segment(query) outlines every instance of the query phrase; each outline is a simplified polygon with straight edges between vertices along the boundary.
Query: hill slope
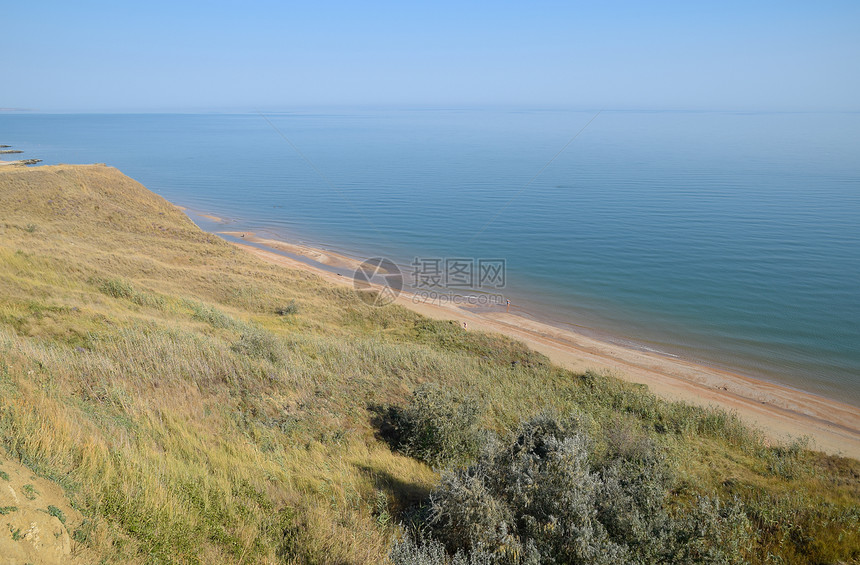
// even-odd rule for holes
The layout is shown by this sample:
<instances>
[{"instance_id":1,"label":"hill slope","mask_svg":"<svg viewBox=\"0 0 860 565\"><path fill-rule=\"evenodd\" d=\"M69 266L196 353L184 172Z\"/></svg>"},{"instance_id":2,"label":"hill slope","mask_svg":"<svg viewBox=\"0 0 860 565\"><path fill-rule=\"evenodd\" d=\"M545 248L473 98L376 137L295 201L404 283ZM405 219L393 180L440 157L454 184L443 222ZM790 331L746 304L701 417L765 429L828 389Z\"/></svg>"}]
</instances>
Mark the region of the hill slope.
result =
<instances>
[{"instance_id":1,"label":"hill slope","mask_svg":"<svg viewBox=\"0 0 860 565\"><path fill-rule=\"evenodd\" d=\"M745 559L763 563L769 553L797 563L860 559L860 465L855 461L809 452L798 446L769 446L756 434L725 413L660 401L642 387L591 374L577 375L553 366L544 357L507 338L462 330L459 325L429 320L400 307L370 308L349 289L334 287L311 274L267 264L193 225L178 209L111 167L63 166L0 169L0 458L17 460L34 473L62 487L81 519L65 527L79 557L96 555L108 562L195 563L378 563L384 561L400 520L412 519L440 476L425 463L391 448L379 423L391 406L402 406L419 385L430 382L478 405L479 427L502 434L543 411L584 416L598 455L621 436L648 440L664 453L677 480L671 494L680 506L702 494L738 500L752 525ZM14 537L3 524L0 515L0 536Z\"/></svg>"}]
</instances>

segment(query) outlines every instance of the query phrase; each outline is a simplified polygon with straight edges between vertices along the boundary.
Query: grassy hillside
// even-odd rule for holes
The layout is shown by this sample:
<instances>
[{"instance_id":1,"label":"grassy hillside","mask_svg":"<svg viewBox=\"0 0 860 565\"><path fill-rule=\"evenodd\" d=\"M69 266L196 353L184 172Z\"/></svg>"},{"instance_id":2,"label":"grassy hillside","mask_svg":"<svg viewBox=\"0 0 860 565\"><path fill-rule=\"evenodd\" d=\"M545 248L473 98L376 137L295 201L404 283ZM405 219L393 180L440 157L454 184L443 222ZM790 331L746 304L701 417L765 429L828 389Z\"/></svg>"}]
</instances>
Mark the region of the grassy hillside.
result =
<instances>
[{"instance_id":1,"label":"grassy hillside","mask_svg":"<svg viewBox=\"0 0 860 565\"><path fill-rule=\"evenodd\" d=\"M78 559L117 563L382 563L401 531L398 523L419 523L431 492L439 492L440 474L423 461L453 464L453 474L474 462L483 446L456 442L440 447L391 434L397 416L429 410L413 392L427 382L444 392L439 403L469 403L470 427L502 438L542 412L575 419L590 438L589 462L596 470L605 454L648 444L672 478L667 511L684 508L704 495L737 505L747 523L741 558L753 563L823 563L860 560L860 463L807 451L800 444L774 447L726 413L660 401L641 387L596 374L577 375L550 365L545 358L503 337L463 331L457 324L431 321L398 306L372 308L350 290L331 286L310 274L269 265L200 230L176 208L110 167L96 166L0 168L0 460L13 459L62 488L81 518L66 524ZM459 450L450 457L432 457L445 449ZM1 515L0 537L9 535Z\"/></svg>"}]
</instances>

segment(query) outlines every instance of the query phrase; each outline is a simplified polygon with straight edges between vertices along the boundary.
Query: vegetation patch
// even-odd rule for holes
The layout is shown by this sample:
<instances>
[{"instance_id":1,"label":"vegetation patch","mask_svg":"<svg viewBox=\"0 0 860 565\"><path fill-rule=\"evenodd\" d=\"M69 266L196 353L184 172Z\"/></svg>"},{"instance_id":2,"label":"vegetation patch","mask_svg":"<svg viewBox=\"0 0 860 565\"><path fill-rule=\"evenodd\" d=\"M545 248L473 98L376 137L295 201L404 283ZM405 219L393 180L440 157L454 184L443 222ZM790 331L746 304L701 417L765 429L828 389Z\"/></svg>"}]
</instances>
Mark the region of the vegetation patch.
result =
<instances>
[{"instance_id":1,"label":"vegetation patch","mask_svg":"<svg viewBox=\"0 0 860 565\"><path fill-rule=\"evenodd\" d=\"M114 298L127 300L137 305L155 308L160 308L164 306L165 302L163 298L154 294L140 291L135 288L132 284L126 281L118 279L109 279L93 278L92 283L96 285L103 294L110 296Z\"/></svg>"},{"instance_id":2,"label":"vegetation patch","mask_svg":"<svg viewBox=\"0 0 860 565\"><path fill-rule=\"evenodd\" d=\"M295 300L291 300L289 303L283 306L276 309L275 313L280 316L291 316L299 313L300 309L298 305Z\"/></svg>"},{"instance_id":3,"label":"vegetation patch","mask_svg":"<svg viewBox=\"0 0 860 565\"><path fill-rule=\"evenodd\" d=\"M511 564L542 563L694 563L699 562L746 563L754 542L750 522L738 501L721 502L719 498L699 497L684 503L672 500L675 481L658 448L644 440L636 449L615 446L597 462L589 435L574 421L544 415L528 421L503 441L491 444L473 466L445 472L429 499L424 517L392 551L391 558L397 564L454 562Z\"/></svg>"},{"instance_id":4,"label":"vegetation patch","mask_svg":"<svg viewBox=\"0 0 860 565\"><path fill-rule=\"evenodd\" d=\"M66 517L63 511L57 507L53 505L49 505L47 509L49 515L56 517L61 523L66 524Z\"/></svg>"},{"instance_id":5,"label":"vegetation patch","mask_svg":"<svg viewBox=\"0 0 860 565\"><path fill-rule=\"evenodd\" d=\"M279 362L282 357L282 346L274 335L264 329L255 327L248 327L241 335L239 340L232 345L232 350L238 353L267 360L273 363Z\"/></svg>"},{"instance_id":6,"label":"vegetation patch","mask_svg":"<svg viewBox=\"0 0 860 565\"><path fill-rule=\"evenodd\" d=\"M21 487L22 492L27 499L32 501L36 499L39 493L32 484L26 484Z\"/></svg>"},{"instance_id":7,"label":"vegetation patch","mask_svg":"<svg viewBox=\"0 0 860 565\"><path fill-rule=\"evenodd\" d=\"M480 428L480 411L478 403L470 397L457 396L447 389L431 384L425 384L416 389L409 404L402 408L395 406L388 407L382 424L384 437L397 449L434 467L445 467L451 464L469 462L477 456L483 437Z\"/></svg>"},{"instance_id":8,"label":"vegetation patch","mask_svg":"<svg viewBox=\"0 0 860 565\"><path fill-rule=\"evenodd\" d=\"M230 329L244 329L248 326L242 322L228 315L215 307L198 302L192 301L186 301L186 305L190 307L193 313L192 315L193 319L204 322L215 328Z\"/></svg>"}]
</instances>

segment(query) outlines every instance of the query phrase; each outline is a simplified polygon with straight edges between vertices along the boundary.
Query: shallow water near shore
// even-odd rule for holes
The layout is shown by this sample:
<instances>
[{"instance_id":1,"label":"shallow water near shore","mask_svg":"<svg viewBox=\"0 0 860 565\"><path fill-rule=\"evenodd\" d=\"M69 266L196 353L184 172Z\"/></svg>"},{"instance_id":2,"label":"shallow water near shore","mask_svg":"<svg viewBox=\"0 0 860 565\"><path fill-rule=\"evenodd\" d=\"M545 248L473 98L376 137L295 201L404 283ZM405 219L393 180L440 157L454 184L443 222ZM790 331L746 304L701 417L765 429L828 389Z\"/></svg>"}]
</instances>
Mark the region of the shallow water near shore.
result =
<instances>
[{"instance_id":1,"label":"shallow water near shore","mask_svg":"<svg viewBox=\"0 0 860 565\"><path fill-rule=\"evenodd\" d=\"M860 114L673 112L603 112L535 178L596 112L501 110L345 110L261 115L75 115L0 114L0 141L48 164L102 162L114 166L172 202L229 219L228 229L302 241L356 257L381 255L407 267L416 258L505 259L507 280L503 293L521 313L610 336L619 341L749 374L860 406Z\"/></svg>"}]
</instances>

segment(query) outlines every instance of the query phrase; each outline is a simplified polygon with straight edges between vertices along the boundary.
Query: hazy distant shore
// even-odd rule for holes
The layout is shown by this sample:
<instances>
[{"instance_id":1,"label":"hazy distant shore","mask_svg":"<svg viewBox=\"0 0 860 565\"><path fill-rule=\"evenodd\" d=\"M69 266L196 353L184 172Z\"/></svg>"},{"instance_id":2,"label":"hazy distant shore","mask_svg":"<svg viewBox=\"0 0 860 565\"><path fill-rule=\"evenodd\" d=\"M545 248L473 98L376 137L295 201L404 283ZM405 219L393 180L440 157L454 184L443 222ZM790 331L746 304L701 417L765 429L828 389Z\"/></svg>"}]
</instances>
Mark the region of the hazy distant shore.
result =
<instances>
[{"instance_id":1,"label":"hazy distant shore","mask_svg":"<svg viewBox=\"0 0 860 565\"><path fill-rule=\"evenodd\" d=\"M607 372L629 381L644 384L661 397L704 405L715 405L735 412L747 421L755 424L775 439L809 436L815 448L831 453L860 458L860 410L843 402L746 375L713 367L681 357L674 357L623 344L621 340L609 340L512 313L505 312L505 308L471 308L449 303L432 303L405 289L396 303L430 317L456 320L472 329L501 333L523 341L564 367L578 371L589 369ZM359 261L345 255L307 245L259 235L249 231L215 230L234 244L267 261L312 272L331 282L352 286L352 274ZM193 211L192 215L215 223L210 228L225 227L225 222L217 216Z\"/></svg>"}]
</instances>

